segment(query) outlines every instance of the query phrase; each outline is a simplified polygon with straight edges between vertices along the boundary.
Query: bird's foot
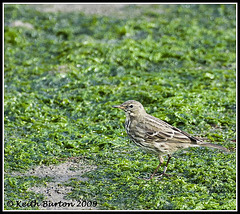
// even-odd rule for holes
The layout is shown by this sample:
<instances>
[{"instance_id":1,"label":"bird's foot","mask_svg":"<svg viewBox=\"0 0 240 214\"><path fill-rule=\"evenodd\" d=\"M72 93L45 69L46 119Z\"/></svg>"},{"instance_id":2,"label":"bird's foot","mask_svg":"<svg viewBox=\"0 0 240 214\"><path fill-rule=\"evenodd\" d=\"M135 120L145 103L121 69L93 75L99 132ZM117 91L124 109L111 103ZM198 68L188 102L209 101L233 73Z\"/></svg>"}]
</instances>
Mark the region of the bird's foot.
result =
<instances>
[{"instance_id":1,"label":"bird's foot","mask_svg":"<svg viewBox=\"0 0 240 214\"><path fill-rule=\"evenodd\" d=\"M172 174L162 173L158 176L155 177L162 177L164 176L169 177L173 175L170 175Z\"/></svg>"}]
</instances>

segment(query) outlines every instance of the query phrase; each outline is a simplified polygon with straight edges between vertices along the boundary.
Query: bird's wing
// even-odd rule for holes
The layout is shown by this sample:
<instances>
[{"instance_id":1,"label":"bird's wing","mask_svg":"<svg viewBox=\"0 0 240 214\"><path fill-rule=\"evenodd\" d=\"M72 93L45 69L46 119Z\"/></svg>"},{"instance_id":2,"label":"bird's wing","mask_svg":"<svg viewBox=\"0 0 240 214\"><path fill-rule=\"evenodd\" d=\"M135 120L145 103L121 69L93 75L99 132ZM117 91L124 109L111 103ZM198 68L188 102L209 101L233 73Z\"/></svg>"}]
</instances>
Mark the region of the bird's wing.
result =
<instances>
[{"instance_id":1,"label":"bird's wing","mask_svg":"<svg viewBox=\"0 0 240 214\"><path fill-rule=\"evenodd\" d=\"M176 143L176 142L180 143L184 143L197 144L198 140L197 138L193 137L187 133L175 127L174 127L167 123L161 120L150 115L149 114L147 118L145 121L144 126L145 134L145 138L146 140L158 142L158 141L163 142L165 141L170 143L171 142Z\"/></svg>"}]
</instances>

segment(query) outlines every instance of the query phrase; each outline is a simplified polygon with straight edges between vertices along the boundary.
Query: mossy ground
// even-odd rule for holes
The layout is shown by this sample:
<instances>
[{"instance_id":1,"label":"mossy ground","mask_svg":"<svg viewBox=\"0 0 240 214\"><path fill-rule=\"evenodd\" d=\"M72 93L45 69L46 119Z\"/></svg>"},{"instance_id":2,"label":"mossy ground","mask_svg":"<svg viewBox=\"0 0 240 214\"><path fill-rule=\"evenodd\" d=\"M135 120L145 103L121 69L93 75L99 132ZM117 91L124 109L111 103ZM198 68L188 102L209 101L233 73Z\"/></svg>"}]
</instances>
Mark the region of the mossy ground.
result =
<instances>
[{"instance_id":1,"label":"mossy ground","mask_svg":"<svg viewBox=\"0 0 240 214\"><path fill-rule=\"evenodd\" d=\"M43 200L43 196L27 190L34 185L43 185L50 178L38 178L33 176L13 177L8 174L14 171L24 171L41 164L56 164L68 157L86 157L99 167L95 170L87 173L88 181L72 180L63 184L73 188L66 198L96 200L100 209L165 210L236 210L236 157L235 153L236 119L236 5L184 5L127 5L125 15L120 16L88 15L75 11L70 13L58 12L40 12L27 5L4 5L5 31L4 36L4 131L5 209L32 209L28 207L21 208L8 205L7 200ZM207 148L198 148L176 153L169 164L168 173L173 175L160 180L156 179L149 181L138 179L150 175L158 164L157 158L140 150L130 143L123 128L124 114L110 107L130 99L139 100L146 108L147 112L168 122L196 136L207 138L212 142L230 148L233 153L227 154ZM15 20L30 24L31 28L11 25Z\"/></svg>"}]
</instances>

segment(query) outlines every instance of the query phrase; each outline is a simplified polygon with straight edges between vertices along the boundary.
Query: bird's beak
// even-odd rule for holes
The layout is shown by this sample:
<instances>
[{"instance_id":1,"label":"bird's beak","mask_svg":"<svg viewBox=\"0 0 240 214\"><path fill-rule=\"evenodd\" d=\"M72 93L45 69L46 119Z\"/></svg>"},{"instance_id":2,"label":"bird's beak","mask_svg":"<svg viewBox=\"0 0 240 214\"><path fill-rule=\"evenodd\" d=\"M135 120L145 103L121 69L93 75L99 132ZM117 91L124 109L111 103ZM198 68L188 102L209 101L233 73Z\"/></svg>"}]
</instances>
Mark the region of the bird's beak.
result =
<instances>
[{"instance_id":1,"label":"bird's beak","mask_svg":"<svg viewBox=\"0 0 240 214\"><path fill-rule=\"evenodd\" d=\"M115 105L111 107L116 108L118 108L124 110L126 108L124 106L120 105Z\"/></svg>"}]
</instances>

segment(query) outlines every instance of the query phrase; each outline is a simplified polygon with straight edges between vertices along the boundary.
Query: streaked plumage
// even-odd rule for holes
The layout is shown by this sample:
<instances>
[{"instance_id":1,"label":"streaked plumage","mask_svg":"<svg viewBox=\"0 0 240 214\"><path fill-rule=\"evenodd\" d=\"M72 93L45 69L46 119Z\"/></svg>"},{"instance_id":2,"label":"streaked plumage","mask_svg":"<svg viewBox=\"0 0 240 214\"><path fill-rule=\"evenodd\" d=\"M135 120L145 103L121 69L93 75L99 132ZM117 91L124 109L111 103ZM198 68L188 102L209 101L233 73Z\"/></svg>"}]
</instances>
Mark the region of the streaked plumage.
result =
<instances>
[{"instance_id":1,"label":"streaked plumage","mask_svg":"<svg viewBox=\"0 0 240 214\"><path fill-rule=\"evenodd\" d=\"M177 150L184 149L191 147L210 147L222 150L222 151L229 152L227 149L219 145L204 142L198 138L194 137L183 131L165 122L146 113L145 109L140 102L133 100L129 100L120 105L112 106L118 108L124 110L126 115L125 128L130 139L138 146L142 148L148 152L156 154L159 157L160 163L150 178L151 179L155 174L160 166L163 162L162 155L168 155L168 160L162 175L165 174L172 153L176 152Z\"/></svg>"}]
</instances>

